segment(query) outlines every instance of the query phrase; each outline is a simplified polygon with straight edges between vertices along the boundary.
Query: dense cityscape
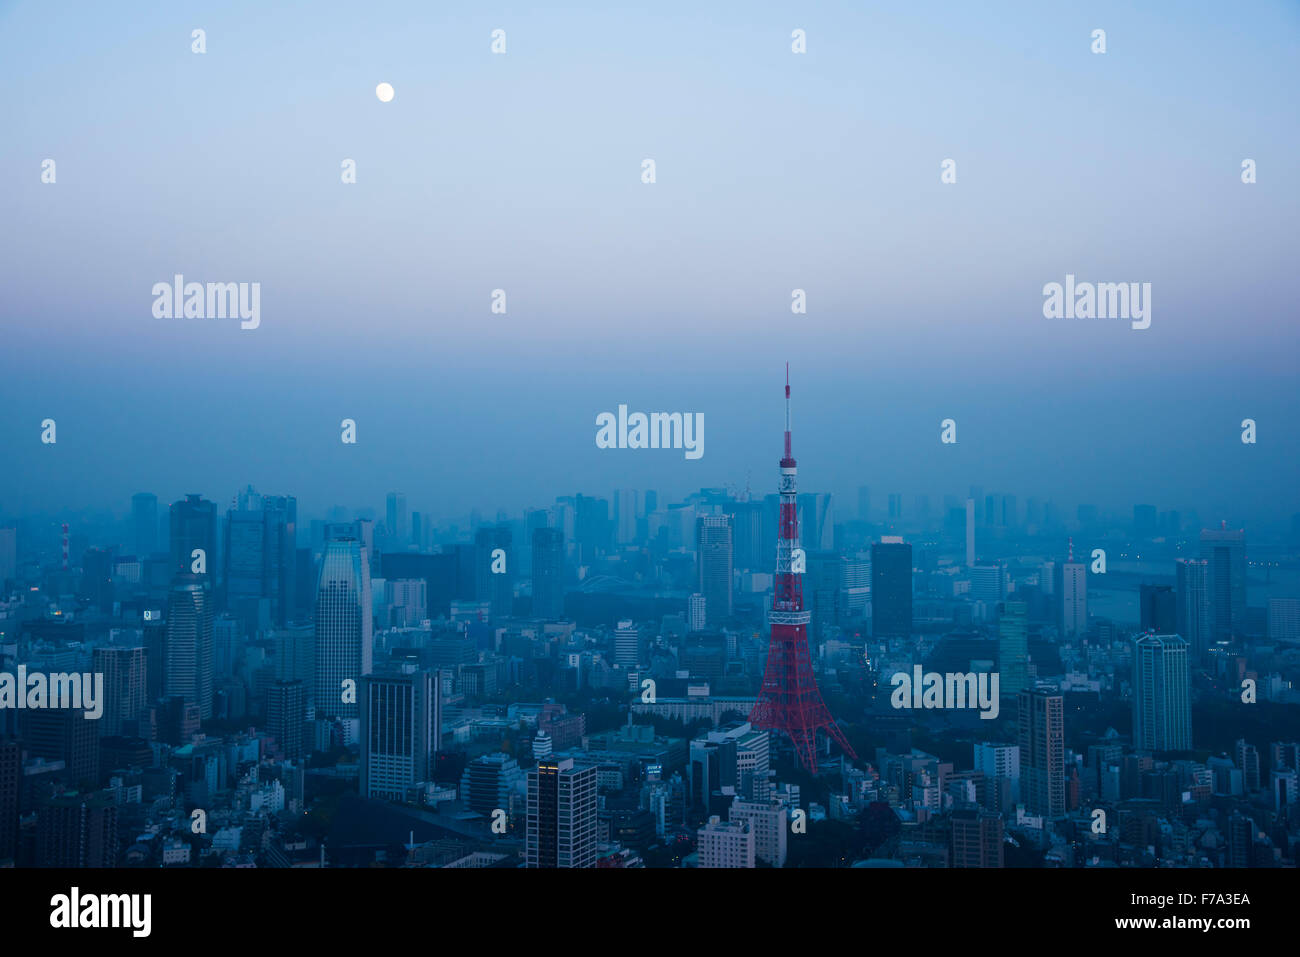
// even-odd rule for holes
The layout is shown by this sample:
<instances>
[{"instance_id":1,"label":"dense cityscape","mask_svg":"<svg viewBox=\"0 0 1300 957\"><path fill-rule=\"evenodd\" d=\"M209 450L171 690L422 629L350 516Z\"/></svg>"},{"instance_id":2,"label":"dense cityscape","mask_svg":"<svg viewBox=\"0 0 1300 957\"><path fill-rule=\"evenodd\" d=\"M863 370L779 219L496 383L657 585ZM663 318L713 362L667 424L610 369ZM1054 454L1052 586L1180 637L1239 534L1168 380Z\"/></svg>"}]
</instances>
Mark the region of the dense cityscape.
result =
<instances>
[{"instance_id":1,"label":"dense cityscape","mask_svg":"<svg viewBox=\"0 0 1300 957\"><path fill-rule=\"evenodd\" d=\"M567 867L630 868L875 867L1294 867L1300 835L1300 590L1300 514L1284 530L1245 530L1213 517L1140 503L1123 516L980 488L938 502L860 487L849 509L826 493L798 491L788 411L778 493L707 487L671 503L650 489L558 496L552 505L438 525L401 491L388 493L383 512L335 507L322 517L299 516L295 497L241 489L226 508L196 493L164 505L154 493L136 493L123 520L95 531L11 518L0 532L0 863L24 867Z\"/></svg>"}]
</instances>

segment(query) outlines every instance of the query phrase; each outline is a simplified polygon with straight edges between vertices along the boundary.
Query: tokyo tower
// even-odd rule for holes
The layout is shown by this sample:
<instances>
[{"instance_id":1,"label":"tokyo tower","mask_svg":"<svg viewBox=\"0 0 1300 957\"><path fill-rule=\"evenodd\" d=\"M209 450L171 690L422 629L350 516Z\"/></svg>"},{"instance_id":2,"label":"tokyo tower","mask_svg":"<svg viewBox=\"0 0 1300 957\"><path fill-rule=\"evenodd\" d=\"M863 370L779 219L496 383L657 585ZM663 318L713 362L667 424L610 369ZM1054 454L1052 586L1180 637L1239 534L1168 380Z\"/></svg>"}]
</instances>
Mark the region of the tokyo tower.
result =
<instances>
[{"instance_id":1,"label":"tokyo tower","mask_svg":"<svg viewBox=\"0 0 1300 957\"><path fill-rule=\"evenodd\" d=\"M803 608L802 579L807 560L799 545L796 480L797 469L791 446L790 395L787 362L786 377L786 424L784 436L784 456L780 463L780 506L775 589L770 620L771 629L769 650L761 691L748 719L756 729L780 731L791 739L801 764L812 773L818 772L816 732L821 729L831 736L850 757L857 758L826 706L814 679L807 636L810 613Z\"/></svg>"}]
</instances>

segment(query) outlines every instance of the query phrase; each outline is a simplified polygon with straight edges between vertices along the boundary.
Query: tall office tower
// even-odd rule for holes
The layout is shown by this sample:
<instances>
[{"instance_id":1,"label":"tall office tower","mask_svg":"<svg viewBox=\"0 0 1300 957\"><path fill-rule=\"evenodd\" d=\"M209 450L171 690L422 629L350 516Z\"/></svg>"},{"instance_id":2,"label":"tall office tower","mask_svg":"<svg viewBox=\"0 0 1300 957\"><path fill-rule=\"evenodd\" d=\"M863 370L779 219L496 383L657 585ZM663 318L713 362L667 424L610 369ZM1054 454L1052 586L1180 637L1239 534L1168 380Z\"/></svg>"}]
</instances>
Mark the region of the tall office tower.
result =
<instances>
[{"instance_id":1,"label":"tall office tower","mask_svg":"<svg viewBox=\"0 0 1300 957\"><path fill-rule=\"evenodd\" d=\"M12 861L16 855L18 831L20 785L22 780L22 755L18 740L0 738L0 866Z\"/></svg>"},{"instance_id":2,"label":"tall office tower","mask_svg":"<svg viewBox=\"0 0 1300 957\"><path fill-rule=\"evenodd\" d=\"M92 789L97 786L99 778L99 721L85 717L85 709L63 707L26 710L21 719L20 738L30 757L37 757L52 761L62 760L65 765L64 783L71 789Z\"/></svg>"},{"instance_id":3,"label":"tall office tower","mask_svg":"<svg viewBox=\"0 0 1300 957\"><path fill-rule=\"evenodd\" d=\"M1140 629L1145 632L1149 631L1159 634L1171 634L1178 633L1178 613L1176 596L1173 587L1165 585L1140 584Z\"/></svg>"},{"instance_id":4,"label":"tall office tower","mask_svg":"<svg viewBox=\"0 0 1300 957\"><path fill-rule=\"evenodd\" d=\"M713 815L697 832L698 868L754 868L756 859L755 836L748 821L734 821L722 822L719 816Z\"/></svg>"},{"instance_id":5,"label":"tall office tower","mask_svg":"<svg viewBox=\"0 0 1300 957\"><path fill-rule=\"evenodd\" d=\"M539 763L537 768L528 772L526 851L526 866L532 868L587 868L595 866L597 838L597 770L595 766L576 767L572 758L559 760L551 759Z\"/></svg>"},{"instance_id":6,"label":"tall office tower","mask_svg":"<svg viewBox=\"0 0 1300 957\"><path fill-rule=\"evenodd\" d=\"M119 847L117 806L111 794L99 793L90 795L70 794L56 797L38 810L36 832L36 865L43 868L107 868L116 866Z\"/></svg>"},{"instance_id":7,"label":"tall office tower","mask_svg":"<svg viewBox=\"0 0 1300 957\"><path fill-rule=\"evenodd\" d=\"M148 688L145 647L141 646L131 647L108 646L94 649L92 656L92 672L103 674L103 690L104 698L100 734L104 736L124 735L124 726L134 724L144 713L148 703Z\"/></svg>"},{"instance_id":8,"label":"tall office tower","mask_svg":"<svg viewBox=\"0 0 1300 957\"><path fill-rule=\"evenodd\" d=\"M728 811L729 822L747 824L753 839L755 857L776 868L783 867L787 857L787 838L789 811L785 804L779 800L761 801L747 801L737 797Z\"/></svg>"},{"instance_id":9,"label":"tall office tower","mask_svg":"<svg viewBox=\"0 0 1300 957\"><path fill-rule=\"evenodd\" d=\"M351 681L349 688L358 690L361 678L372 671L373 640L372 599L368 552L357 539L338 539L328 542L322 557L315 612L316 658L315 704L317 715L353 719L359 717L359 708L355 696L344 696L344 681Z\"/></svg>"},{"instance_id":10,"label":"tall office tower","mask_svg":"<svg viewBox=\"0 0 1300 957\"><path fill-rule=\"evenodd\" d=\"M965 564L969 567L974 565L975 561L975 503L973 498L967 498L965 504Z\"/></svg>"},{"instance_id":11,"label":"tall office tower","mask_svg":"<svg viewBox=\"0 0 1300 957\"><path fill-rule=\"evenodd\" d=\"M614 635L614 662L622 668L634 668L641 663L642 655L641 633L632 620L620 620L617 625Z\"/></svg>"},{"instance_id":12,"label":"tall office tower","mask_svg":"<svg viewBox=\"0 0 1300 957\"><path fill-rule=\"evenodd\" d=\"M1295 641L1300 639L1300 599L1292 598L1270 598L1267 607L1266 632L1268 638L1275 640Z\"/></svg>"},{"instance_id":13,"label":"tall office tower","mask_svg":"<svg viewBox=\"0 0 1300 957\"><path fill-rule=\"evenodd\" d=\"M226 512L223 563L226 606L253 631L261 631L270 627L283 627L294 617L296 573L296 499L290 496L260 496L250 486L238 494L237 507Z\"/></svg>"},{"instance_id":14,"label":"tall office tower","mask_svg":"<svg viewBox=\"0 0 1300 957\"><path fill-rule=\"evenodd\" d=\"M0 527L0 588L4 588L6 582L15 579L17 572L17 548L16 527Z\"/></svg>"},{"instance_id":15,"label":"tall office tower","mask_svg":"<svg viewBox=\"0 0 1300 957\"><path fill-rule=\"evenodd\" d=\"M771 556L763 551L763 520L764 506L761 501L729 502L724 509L732 519L734 564L737 568L749 570L765 569L770 566Z\"/></svg>"},{"instance_id":16,"label":"tall office tower","mask_svg":"<svg viewBox=\"0 0 1300 957\"><path fill-rule=\"evenodd\" d=\"M407 501L405 493L395 492L387 493L385 525L387 536L388 547L398 551L404 551L411 538L411 528L407 515Z\"/></svg>"},{"instance_id":17,"label":"tall office tower","mask_svg":"<svg viewBox=\"0 0 1300 957\"><path fill-rule=\"evenodd\" d=\"M574 537L579 564L589 564L611 547L613 527L609 517L609 503L606 499L577 495L574 499L575 524Z\"/></svg>"},{"instance_id":18,"label":"tall office tower","mask_svg":"<svg viewBox=\"0 0 1300 957\"><path fill-rule=\"evenodd\" d=\"M1028 687L1027 665L1028 655L1028 604L1022 601L1005 601L1000 606L998 650L999 675L999 694L1003 697L1015 696Z\"/></svg>"},{"instance_id":19,"label":"tall office tower","mask_svg":"<svg viewBox=\"0 0 1300 957\"><path fill-rule=\"evenodd\" d=\"M688 613L687 617L689 630L693 632L704 631L707 625L706 606L706 597L700 593L693 593L688 597L687 609Z\"/></svg>"},{"instance_id":20,"label":"tall office tower","mask_svg":"<svg viewBox=\"0 0 1300 957\"><path fill-rule=\"evenodd\" d=\"M299 681L303 683L306 702L310 703L313 699L316 677L315 655L316 651L314 626L308 623L290 625L271 633L273 677L278 681Z\"/></svg>"},{"instance_id":21,"label":"tall office tower","mask_svg":"<svg viewBox=\"0 0 1300 957\"><path fill-rule=\"evenodd\" d=\"M886 536L871 546L871 560L872 572L871 599L874 637L906 637L911 634L913 609L912 580L912 547L900 537Z\"/></svg>"},{"instance_id":22,"label":"tall office tower","mask_svg":"<svg viewBox=\"0 0 1300 957\"><path fill-rule=\"evenodd\" d=\"M301 680L290 680L278 680L268 687L266 693L266 730L278 743L285 757L290 760L301 760L307 753L305 734L307 707L307 685Z\"/></svg>"},{"instance_id":23,"label":"tall office tower","mask_svg":"<svg viewBox=\"0 0 1300 957\"><path fill-rule=\"evenodd\" d=\"M697 571L698 591L706 596L706 622L709 627L717 627L733 614L733 589L732 574L733 568L732 529L730 517L726 515L706 515L698 517L696 527Z\"/></svg>"},{"instance_id":24,"label":"tall office tower","mask_svg":"<svg viewBox=\"0 0 1300 957\"><path fill-rule=\"evenodd\" d=\"M1200 558L1208 562L1208 583L1211 612L1211 633L1213 641L1227 641L1242 636L1246 620L1246 591L1247 565L1244 529L1230 530L1224 522L1220 529L1203 529L1200 538Z\"/></svg>"},{"instance_id":25,"label":"tall office tower","mask_svg":"<svg viewBox=\"0 0 1300 957\"><path fill-rule=\"evenodd\" d=\"M467 763L462 774L459 793L460 800L470 811L490 818L497 809L510 813L511 802L518 787L524 780L523 773L514 758L501 752L494 752L479 757Z\"/></svg>"},{"instance_id":26,"label":"tall office tower","mask_svg":"<svg viewBox=\"0 0 1300 957\"><path fill-rule=\"evenodd\" d=\"M157 496L151 493L138 493L132 496L131 519L132 536L131 546L137 556L143 559L155 553L158 549L159 517Z\"/></svg>"},{"instance_id":27,"label":"tall office tower","mask_svg":"<svg viewBox=\"0 0 1300 957\"><path fill-rule=\"evenodd\" d=\"M1300 778L1294 770L1271 770L1269 778L1269 794L1271 798L1273 811L1278 815L1288 814L1288 808L1295 803L1300 795Z\"/></svg>"},{"instance_id":28,"label":"tall office tower","mask_svg":"<svg viewBox=\"0 0 1300 957\"><path fill-rule=\"evenodd\" d=\"M164 695L179 696L188 704L197 706L201 720L211 719L214 682L214 655L212 594L207 575L177 574L170 588L166 616L166 634L164 646Z\"/></svg>"},{"instance_id":29,"label":"tall office tower","mask_svg":"<svg viewBox=\"0 0 1300 957\"><path fill-rule=\"evenodd\" d=\"M197 560L194 553L197 548L202 550L206 572L204 577L215 578L217 567L217 511L215 503L204 499L199 494L188 494L184 500L179 500L170 506L170 549L172 575L192 574Z\"/></svg>"},{"instance_id":30,"label":"tall office tower","mask_svg":"<svg viewBox=\"0 0 1300 957\"><path fill-rule=\"evenodd\" d=\"M620 545L630 544L636 539L639 493L634 489L616 489L614 495L614 508L615 542Z\"/></svg>"},{"instance_id":31,"label":"tall office tower","mask_svg":"<svg viewBox=\"0 0 1300 957\"><path fill-rule=\"evenodd\" d=\"M1190 679L1187 642L1177 635L1169 634L1162 635L1146 634L1135 639L1133 654L1133 745L1136 750L1179 751L1190 750L1192 746Z\"/></svg>"},{"instance_id":32,"label":"tall office tower","mask_svg":"<svg viewBox=\"0 0 1300 957\"><path fill-rule=\"evenodd\" d=\"M490 602L492 620L510 617L513 609L514 589L514 558L511 547L512 537L510 528L505 525L479 527L475 537L476 587L475 600Z\"/></svg>"},{"instance_id":33,"label":"tall office tower","mask_svg":"<svg viewBox=\"0 0 1300 957\"><path fill-rule=\"evenodd\" d=\"M1007 568L999 561L970 567L969 572L971 581L970 594L971 599L976 601L997 602L1004 600L1007 595Z\"/></svg>"},{"instance_id":34,"label":"tall office tower","mask_svg":"<svg viewBox=\"0 0 1300 957\"><path fill-rule=\"evenodd\" d=\"M1000 868L1004 866L1003 822L1000 814L974 808L959 808L952 812L952 868Z\"/></svg>"},{"instance_id":35,"label":"tall office tower","mask_svg":"<svg viewBox=\"0 0 1300 957\"><path fill-rule=\"evenodd\" d=\"M1060 694L1040 689L1027 689L1020 692L1018 698L1018 740L1021 768L1021 793L1029 813L1057 820L1066 813L1065 790L1063 699Z\"/></svg>"},{"instance_id":36,"label":"tall office tower","mask_svg":"<svg viewBox=\"0 0 1300 957\"><path fill-rule=\"evenodd\" d=\"M1238 739L1234 745L1234 753L1236 766L1241 770L1245 790L1250 794L1261 789L1261 775L1260 762L1258 750L1244 739Z\"/></svg>"},{"instance_id":37,"label":"tall office tower","mask_svg":"<svg viewBox=\"0 0 1300 957\"><path fill-rule=\"evenodd\" d=\"M1006 814L1011 812L1020 800L1021 784L1020 750L1017 745L1006 743L974 742L974 768L984 774L988 787L986 806L993 810Z\"/></svg>"},{"instance_id":38,"label":"tall office tower","mask_svg":"<svg viewBox=\"0 0 1300 957\"><path fill-rule=\"evenodd\" d=\"M1086 635L1088 625L1086 583L1087 566L1082 562L1075 562L1073 554L1072 540L1066 561L1054 569L1055 578L1054 589L1057 600L1057 622L1059 634L1063 638Z\"/></svg>"},{"instance_id":39,"label":"tall office tower","mask_svg":"<svg viewBox=\"0 0 1300 957\"><path fill-rule=\"evenodd\" d=\"M902 520L902 496L898 493L890 493L888 497L888 518L890 522L896 522Z\"/></svg>"},{"instance_id":40,"label":"tall office tower","mask_svg":"<svg viewBox=\"0 0 1300 957\"><path fill-rule=\"evenodd\" d=\"M1209 570L1209 563L1204 560L1191 560L1181 559L1176 562L1176 625L1175 632L1187 641L1194 660L1201 660L1213 641Z\"/></svg>"},{"instance_id":41,"label":"tall office tower","mask_svg":"<svg viewBox=\"0 0 1300 957\"><path fill-rule=\"evenodd\" d=\"M787 366L784 454L780 462L780 505L775 584L769 620L770 639L762 686L748 719L755 729L780 731L791 740L802 766L815 775L817 768L817 730L825 730L850 757L857 757L824 703L813 674L807 631L811 616L803 607L802 572L794 563L796 550L800 552L797 510L797 464L793 457L790 409L790 390Z\"/></svg>"},{"instance_id":42,"label":"tall office tower","mask_svg":"<svg viewBox=\"0 0 1300 957\"><path fill-rule=\"evenodd\" d=\"M816 646L820 646L827 635L840 622L841 610L839 605L841 564L839 553L832 551L810 551L806 553L805 603L810 614L809 637Z\"/></svg>"},{"instance_id":43,"label":"tall office tower","mask_svg":"<svg viewBox=\"0 0 1300 957\"><path fill-rule=\"evenodd\" d=\"M658 495L656 490L645 490L643 500L644 508L644 515L648 515L656 511L658 507Z\"/></svg>"},{"instance_id":44,"label":"tall office tower","mask_svg":"<svg viewBox=\"0 0 1300 957\"><path fill-rule=\"evenodd\" d=\"M869 554L865 552L859 552L855 554L843 556L840 563L840 581L839 610L843 621L849 621L862 618L870 604L871 592L871 566Z\"/></svg>"},{"instance_id":45,"label":"tall office tower","mask_svg":"<svg viewBox=\"0 0 1300 957\"><path fill-rule=\"evenodd\" d=\"M533 617L545 619L558 619L564 616L564 534L559 528L539 528L534 530L532 544L532 567Z\"/></svg>"},{"instance_id":46,"label":"tall office tower","mask_svg":"<svg viewBox=\"0 0 1300 957\"><path fill-rule=\"evenodd\" d=\"M1133 507L1134 534L1140 537L1150 537L1155 535L1157 531L1157 510L1155 506L1138 504Z\"/></svg>"},{"instance_id":47,"label":"tall office tower","mask_svg":"<svg viewBox=\"0 0 1300 957\"><path fill-rule=\"evenodd\" d=\"M871 516L871 492L868 486L864 485L858 487L857 491L858 509L858 516L859 521L868 522Z\"/></svg>"},{"instance_id":48,"label":"tall office tower","mask_svg":"<svg viewBox=\"0 0 1300 957\"><path fill-rule=\"evenodd\" d=\"M404 802L409 787L432 780L438 752L441 723L441 673L404 665L401 671L367 675L361 682L361 796Z\"/></svg>"},{"instance_id":49,"label":"tall office tower","mask_svg":"<svg viewBox=\"0 0 1300 957\"><path fill-rule=\"evenodd\" d=\"M801 541L809 551L819 550L828 551L834 549L833 520L833 497L827 493L802 493L797 496Z\"/></svg>"}]
</instances>

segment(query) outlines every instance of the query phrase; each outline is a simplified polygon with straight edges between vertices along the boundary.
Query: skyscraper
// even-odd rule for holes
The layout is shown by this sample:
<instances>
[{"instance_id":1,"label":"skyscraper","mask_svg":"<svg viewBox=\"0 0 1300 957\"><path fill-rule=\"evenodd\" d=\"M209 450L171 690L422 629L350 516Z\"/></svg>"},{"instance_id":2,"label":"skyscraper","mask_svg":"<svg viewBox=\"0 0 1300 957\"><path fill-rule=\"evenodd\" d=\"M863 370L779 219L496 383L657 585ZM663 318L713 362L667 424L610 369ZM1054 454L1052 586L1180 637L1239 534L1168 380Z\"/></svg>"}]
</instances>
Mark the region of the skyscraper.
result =
<instances>
[{"instance_id":1,"label":"skyscraper","mask_svg":"<svg viewBox=\"0 0 1300 957\"><path fill-rule=\"evenodd\" d=\"M706 622L709 627L716 627L732 616L733 608L732 571L733 567L732 528L730 515L707 515L698 517L696 526L697 568L698 591L706 597Z\"/></svg>"},{"instance_id":2,"label":"skyscraper","mask_svg":"<svg viewBox=\"0 0 1300 957\"><path fill-rule=\"evenodd\" d=\"M20 744L17 740L0 737L0 864L13 859L16 853L18 829L20 784L22 776Z\"/></svg>"},{"instance_id":3,"label":"skyscraper","mask_svg":"<svg viewBox=\"0 0 1300 957\"><path fill-rule=\"evenodd\" d=\"M635 668L641 661L642 646L640 629L637 628L632 620L620 620L617 625L614 635L614 662L622 668Z\"/></svg>"},{"instance_id":4,"label":"skyscraper","mask_svg":"<svg viewBox=\"0 0 1300 957\"><path fill-rule=\"evenodd\" d=\"M164 695L182 697L186 703L197 706L201 720L212 718L214 659L212 593L207 576L184 573L176 575L170 588L166 617L166 633L164 651Z\"/></svg>"},{"instance_id":5,"label":"skyscraper","mask_svg":"<svg viewBox=\"0 0 1300 957\"><path fill-rule=\"evenodd\" d=\"M526 834L526 865L531 868L583 868L595 866L597 837L597 770L595 766L576 767L572 758L544 760L528 773L527 827Z\"/></svg>"},{"instance_id":6,"label":"skyscraper","mask_svg":"<svg viewBox=\"0 0 1300 957\"><path fill-rule=\"evenodd\" d=\"M536 528L533 533L533 565L532 569L533 617L548 619L558 619L563 617L564 611L564 539L563 532L557 528Z\"/></svg>"},{"instance_id":7,"label":"skyscraper","mask_svg":"<svg viewBox=\"0 0 1300 957\"><path fill-rule=\"evenodd\" d=\"M1022 601L1006 601L1000 605L998 652L1000 678L999 693L1002 697L1015 697L1028 686L1027 670L1028 644L1027 604Z\"/></svg>"},{"instance_id":8,"label":"skyscraper","mask_svg":"<svg viewBox=\"0 0 1300 957\"><path fill-rule=\"evenodd\" d=\"M385 525L390 548L403 552L412 537L412 530L407 517L407 501L404 493L396 492L391 492L387 494L386 507L386 518Z\"/></svg>"},{"instance_id":9,"label":"skyscraper","mask_svg":"<svg viewBox=\"0 0 1300 957\"><path fill-rule=\"evenodd\" d=\"M350 689L357 689L363 676L371 672L373 650L372 599L368 552L357 539L344 538L327 542L322 558L316 602L315 626L316 640L316 680L315 701L318 715L345 718L359 718L359 708L355 696L344 697L344 681L351 681Z\"/></svg>"},{"instance_id":10,"label":"skyscraper","mask_svg":"<svg viewBox=\"0 0 1300 957\"><path fill-rule=\"evenodd\" d=\"M1000 868L1004 866L1003 822L999 814L976 808L959 808L952 812L952 868Z\"/></svg>"},{"instance_id":11,"label":"skyscraper","mask_svg":"<svg viewBox=\"0 0 1300 957\"><path fill-rule=\"evenodd\" d=\"M1059 634L1064 638L1086 634L1088 625L1087 610L1086 580L1087 566L1082 562L1075 562L1072 542L1066 561L1054 567L1055 580L1054 589L1057 601L1057 621Z\"/></svg>"},{"instance_id":12,"label":"skyscraper","mask_svg":"<svg viewBox=\"0 0 1300 957\"><path fill-rule=\"evenodd\" d=\"M1021 793L1029 812L1051 819L1061 818L1066 812L1065 804L1063 698L1059 693L1038 689L1027 689L1020 692L1018 698L1018 741L1021 769Z\"/></svg>"},{"instance_id":13,"label":"skyscraper","mask_svg":"<svg viewBox=\"0 0 1300 957\"><path fill-rule=\"evenodd\" d=\"M975 562L975 504L973 498L967 498L965 504L965 562L968 567L973 566Z\"/></svg>"},{"instance_id":14,"label":"skyscraper","mask_svg":"<svg viewBox=\"0 0 1300 957\"><path fill-rule=\"evenodd\" d=\"M367 675L361 681L361 796L403 801L408 788L416 784L431 781L439 747L441 720L441 672L420 669L413 665L403 665L401 671Z\"/></svg>"},{"instance_id":15,"label":"skyscraper","mask_svg":"<svg viewBox=\"0 0 1300 957\"><path fill-rule=\"evenodd\" d=\"M158 549L159 520L157 496L151 493L138 493L132 496L131 521L132 537L131 546L137 556L142 559L154 554Z\"/></svg>"},{"instance_id":16,"label":"skyscraper","mask_svg":"<svg viewBox=\"0 0 1300 957\"><path fill-rule=\"evenodd\" d=\"M217 566L217 512L215 502L203 499L199 494L188 494L184 500L180 500L170 505L170 546L172 574L191 574L196 560L194 553L196 549L202 549L206 576L214 576Z\"/></svg>"},{"instance_id":17,"label":"skyscraper","mask_svg":"<svg viewBox=\"0 0 1300 957\"><path fill-rule=\"evenodd\" d=\"M636 537L639 493L632 489L616 489L614 496L614 508L615 542L620 545L628 544L634 541Z\"/></svg>"},{"instance_id":18,"label":"skyscraper","mask_svg":"<svg viewBox=\"0 0 1300 957\"><path fill-rule=\"evenodd\" d=\"M275 738L287 760L301 760L306 754L307 748L304 734L306 723L307 688L303 680L277 680L267 690L267 712L266 725L268 733Z\"/></svg>"},{"instance_id":19,"label":"skyscraper","mask_svg":"<svg viewBox=\"0 0 1300 957\"><path fill-rule=\"evenodd\" d=\"M479 527L475 537L475 548L476 600L490 602L492 619L509 618L513 608L514 557L511 553L512 533L507 525Z\"/></svg>"},{"instance_id":20,"label":"skyscraper","mask_svg":"<svg viewBox=\"0 0 1300 957\"><path fill-rule=\"evenodd\" d=\"M1177 635L1146 634L1135 639L1133 653L1133 745L1135 749L1158 751L1184 751L1192 748L1190 679L1187 642Z\"/></svg>"},{"instance_id":21,"label":"skyscraper","mask_svg":"<svg viewBox=\"0 0 1300 957\"><path fill-rule=\"evenodd\" d=\"M1200 538L1200 558L1208 562L1208 583L1211 612L1211 632L1214 641L1228 641L1235 637L1242 637L1246 615L1246 595L1247 565L1244 529L1228 529L1225 524L1218 529L1203 529Z\"/></svg>"},{"instance_id":22,"label":"skyscraper","mask_svg":"<svg viewBox=\"0 0 1300 957\"><path fill-rule=\"evenodd\" d=\"M92 656L92 671L103 674L103 689L104 699L100 733L105 736L124 735L126 725L135 723L143 714L148 703L147 690L146 654L144 646L128 647L107 646L94 649Z\"/></svg>"},{"instance_id":23,"label":"skyscraper","mask_svg":"<svg viewBox=\"0 0 1300 957\"><path fill-rule=\"evenodd\" d=\"M1173 587L1166 585L1142 584L1139 589L1140 605L1140 627L1143 632L1150 631L1160 634L1177 634L1178 625L1177 602Z\"/></svg>"},{"instance_id":24,"label":"skyscraper","mask_svg":"<svg viewBox=\"0 0 1300 957\"><path fill-rule=\"evenodd\" d=\"M1181 559L1176 562L1176 632L1187 641L1193 659L1200 662L1212 641L1212 631L1209 574L1209 563L1204 560L1193 560Z\"/></svg>"},{"instance_id":25,"label":"skyscraper","mask_svg":"<svg viewBox=\"0 0 1300 957\"><path fill-rule=\"evenodd\" d=\"M236 508L227 511L225 518L225 543L223 562L226 606L252 630L259 631L272 627L283 627L294 617L296 549L296 498L283 496L261 496L249 487L239 494Z\"/></svg>"},{"instance_id":26,"label":"skyscraper","mask_svg":"<svg viewBox=\"0 0 1300 957\"><path fill-rule=\"evenodd\" d=\"M907 637L911 633L913 609L912 580L912 546L896 536L886 536L871 546L872 583L871 587L872 631L875 637Z\"/></svg>"}]
</instances>

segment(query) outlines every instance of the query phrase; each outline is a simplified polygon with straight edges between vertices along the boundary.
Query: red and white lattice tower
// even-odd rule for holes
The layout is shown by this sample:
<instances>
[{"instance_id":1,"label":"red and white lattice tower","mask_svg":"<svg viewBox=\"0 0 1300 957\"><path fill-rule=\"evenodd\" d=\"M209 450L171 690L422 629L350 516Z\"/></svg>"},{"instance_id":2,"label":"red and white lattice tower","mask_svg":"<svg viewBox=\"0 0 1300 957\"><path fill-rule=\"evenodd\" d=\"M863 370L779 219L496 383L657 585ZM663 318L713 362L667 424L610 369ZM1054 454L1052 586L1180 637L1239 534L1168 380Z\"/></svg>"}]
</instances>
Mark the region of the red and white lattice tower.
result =
<instances>
[{"instance_id":1,"label":"red and white lattice tower","mask_svg":"<svg viewBox=\"0 0 1300 957\"><path fill-rule=\"evenodd\" d=\"M828 711L814 679L807 635L810 614L802 606L802 574L807 562L799 543L797 511L796 466L791 447L790 394L787 363L786 400L786 426L784 436L784 456L780 463L780 508L775 589L770 620L771 630L768 656L761 691L748 719L755 728L782 732L792 741L801 764L813 774L817 771L817 730L825 730L851 758L856 755Z\"/></svg>"}]
</instances>

